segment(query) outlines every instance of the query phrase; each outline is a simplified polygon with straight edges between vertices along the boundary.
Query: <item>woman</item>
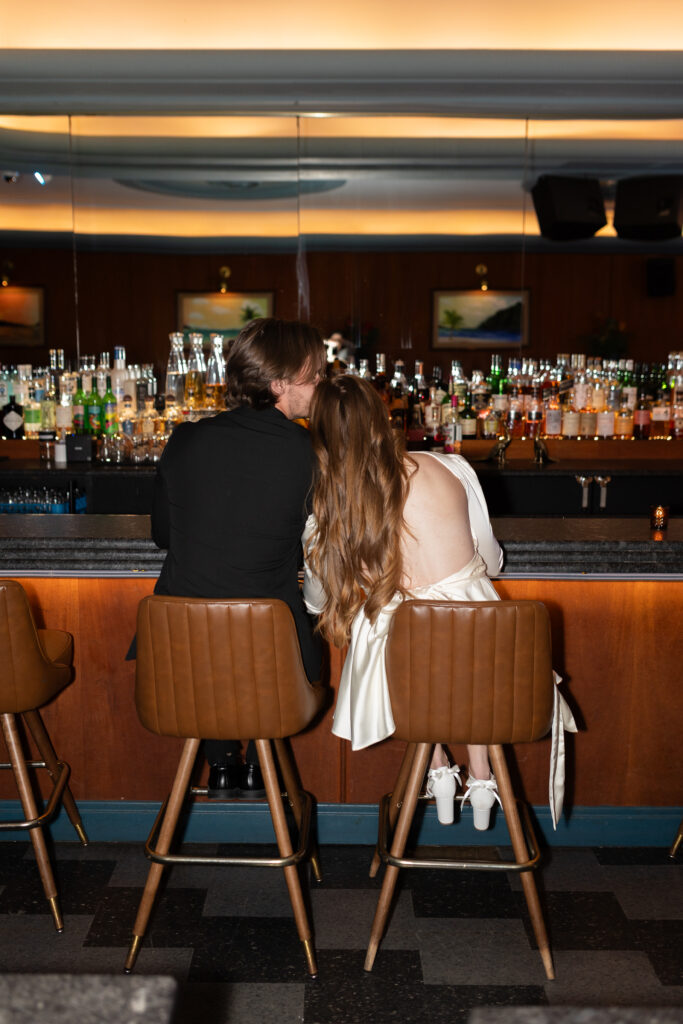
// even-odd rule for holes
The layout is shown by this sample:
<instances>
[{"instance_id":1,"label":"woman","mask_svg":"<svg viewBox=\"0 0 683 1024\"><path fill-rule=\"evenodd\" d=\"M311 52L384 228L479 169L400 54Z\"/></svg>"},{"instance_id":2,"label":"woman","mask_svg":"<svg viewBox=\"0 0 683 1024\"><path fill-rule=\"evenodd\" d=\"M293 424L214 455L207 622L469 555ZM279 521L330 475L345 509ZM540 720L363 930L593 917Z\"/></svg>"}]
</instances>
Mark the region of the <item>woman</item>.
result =
<instances>
[{"instance_id":1,"label":"woman","mask_svg":"<svg viewBox=\"0 0 683 1024\"><path fill-rule=\"evenodd\" d=\"M393 612L405 597L472 601L498 599L488 576L496 575L502 566L502 553L492 533L485 501L476 474L460 456L425 453L405 455L396 432L390 426L385 406L369 382L348 374L323 381L316 390L311 407L310 427L317 464L311 515L304 534L306 561L304 597L310 612L318 614L321 635L338 646L349 644L334 717L333 733L350 740L355 750L384 739L394 731L384 661L387 634ZM488 828L491 807L498 797L485 746L468 746L469 772L466 795L473 807L475 828ZM457 766L450 767L443 747L436 746L428 774L427 794L436 798L439 821L449 825L453 820L453 800L460 777Z\"/></svg>"}]
</instances>

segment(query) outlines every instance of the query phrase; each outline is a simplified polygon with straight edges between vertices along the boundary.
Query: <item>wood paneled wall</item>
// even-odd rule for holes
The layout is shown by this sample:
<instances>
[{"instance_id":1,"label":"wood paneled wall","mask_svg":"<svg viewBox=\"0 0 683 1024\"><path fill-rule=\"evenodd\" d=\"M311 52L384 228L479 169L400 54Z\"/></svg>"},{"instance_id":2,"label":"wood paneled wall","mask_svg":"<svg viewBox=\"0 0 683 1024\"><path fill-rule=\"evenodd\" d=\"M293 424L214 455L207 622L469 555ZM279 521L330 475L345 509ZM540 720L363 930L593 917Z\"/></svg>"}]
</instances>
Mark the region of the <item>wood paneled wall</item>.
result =
<instances>
[{"instance_id":1,"label":"wood paneled wall","mask_svg":"<svg viewBox=\"0 0 683 1024\"><path fill-rule=\"evenodd\" d=\"M424 359L429 371L436 362L446 371L451 358L461 358L467 373L475 366L488 369L491 352L437 351L431 350L432 291L477 287L476 264L485 262L492 289L530 289L530 355L552 357L558 352L590 351L588 337L599 323L612 316L623 322L630 337L628 354L636 360L663 360L669 351L683 348L683 255L674 256L679 287L673 296L652 298L646 292L646 253L636 252L526 252L482 252L412 251L370 252L309 252L307 256L312 320L326 333L341 329L348 321L377 332L376 350L384 351L390 359L401 356L411 370L414 359ZM78 252L76 263L78 279L78 319L81 353L112 352L114 345L125 344L130 361L154 363L160 371L166 364L169 332L175 329L177 292L217 290L221 265L231 267L230 285L235 291L274 290L276 316L297 317L297 285L294 253L146 253L134 252ZM71 251L18 249L0 253L15 264L13 284L42 285L46 291L46 344L44 349L0 348L0 361L46 363L48 347L63 347L69 356L75 353L74 265Z\"/></svg>"},{"instance_id":2,"label":"wood paneled wall","mask_svg":"<svg viewBox=\"0 0 683 1024\"><path fill-rule=\"evenodd\" d=\"M605 581L589 580L498 581L495 585L501 597L545 601L552 620L554 664L565 680L563 688L577 716L580 733L568 736L567 806L668 806L683 803L681 750L683 634L680 629L683 583L679 581ZM153 579L22 579L39 625L70 630L75 636L75 680L43 713L58 750L72 765L72 788L77 800L159 800L168 792L182 741L153 735L139 725L134 704L135 663L124 660L134 629L138 601L152 590ZM330 732L334 696L344 655L333 649L329 674L330 700L324 716L293 742L303 784L322 802L373 803L393 786L404 745L391 740L355 753ZM547 802L550 739L514 747L516 771L528 799L541 806ZM12 781L5 771L0 779L0 798L17 798ZM466 760L464 749L452 750L460 764Z\"/></svg>"}]
</instances>

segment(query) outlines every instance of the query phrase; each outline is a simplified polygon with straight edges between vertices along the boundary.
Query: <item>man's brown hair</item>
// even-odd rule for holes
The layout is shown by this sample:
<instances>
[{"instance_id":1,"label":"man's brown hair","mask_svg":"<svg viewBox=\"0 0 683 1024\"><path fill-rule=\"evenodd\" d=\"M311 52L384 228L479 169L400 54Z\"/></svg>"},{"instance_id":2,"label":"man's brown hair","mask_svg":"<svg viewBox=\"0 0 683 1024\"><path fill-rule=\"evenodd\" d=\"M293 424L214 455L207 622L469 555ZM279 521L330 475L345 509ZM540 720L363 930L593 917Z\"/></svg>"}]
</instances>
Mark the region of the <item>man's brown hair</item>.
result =
<instances>
[{"instance_id":1,"label":"man's brown hair","mask_svg":"<svg viewBox=\"0 0 683 1024\"><path fill-rule=\"evenodd\" d=\"M226 365L227 386L226 403L228 409L246 405L259 409L274 405L277 399L270 386L277 380L300 383L314 380L317 374L324 373L326 354L320 333L316 328L306 323L272 318L258 318L251 321L242 329L230 348Z\"/></svg>"}]
</instances>

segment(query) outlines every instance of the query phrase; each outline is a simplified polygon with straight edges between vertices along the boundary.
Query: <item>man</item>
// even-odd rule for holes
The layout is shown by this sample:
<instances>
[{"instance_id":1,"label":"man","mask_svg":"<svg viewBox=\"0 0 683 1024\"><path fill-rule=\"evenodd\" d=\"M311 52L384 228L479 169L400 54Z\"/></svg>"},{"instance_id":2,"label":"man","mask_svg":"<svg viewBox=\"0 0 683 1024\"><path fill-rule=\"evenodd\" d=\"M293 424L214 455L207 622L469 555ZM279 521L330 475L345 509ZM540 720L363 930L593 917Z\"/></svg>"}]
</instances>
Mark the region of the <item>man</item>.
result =
<instances>
[{"instance_id":1,"label":"man","mask_svg":"<svg viewBox=\"0 0 683 1024\"><path fill-rule=\"evenodd\" d=\"M261 317L250 322L235 339L227 359L227 411L198 422L179 424L168 442L157 471L152 519L152 536L157 546L169 549L154 592L179 596L209 598L279 598L288 604L295 620L305 670L311 682L320 678L320 642L302 602L297 575L302 560L301 537L307 515L307 501L312 482L313 458L308 430L292 421L307 416L313 392L325 365L325 350L318 331L306 324ZM242 764L240 742L207 740L204 748L210 765L209 795L214 798L266 795L253 740L247 747L246 764Z\"/></svg>"}]
</instances>

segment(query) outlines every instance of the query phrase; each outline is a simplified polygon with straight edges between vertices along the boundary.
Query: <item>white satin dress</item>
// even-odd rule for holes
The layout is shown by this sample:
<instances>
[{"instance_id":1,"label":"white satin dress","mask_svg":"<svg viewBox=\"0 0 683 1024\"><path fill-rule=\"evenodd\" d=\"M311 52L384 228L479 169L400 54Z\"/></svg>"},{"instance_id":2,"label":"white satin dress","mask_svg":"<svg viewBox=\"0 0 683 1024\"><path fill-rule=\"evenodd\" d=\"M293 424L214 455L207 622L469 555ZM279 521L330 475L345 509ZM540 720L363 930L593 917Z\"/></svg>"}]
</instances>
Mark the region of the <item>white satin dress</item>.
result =
<instances>
[{"instance_id":1,"label":"white satin dress","mask_svg":"<svg viewBox=\"0 0 683 1024\"><path fill-rule=\"evenodd\" d=\"M395 731L385 666L385 653L389 629L393 614L403 599L398 592L384 607L374 623L369 622L362 607L353 620L347 655L342 672L332 728L333 734L350 741L353 750L359 750L387 738ZM493 534L483 493L476 474L468 462L462 456L427 453L442 463L464 486L467 497L469 522L474 546L474 556L461 570L432 584L408 591L408 599L463 601L486 601L499 599L489 577L498 575L502 567L503 554ZM561 810L564 787L564 729L560 727L560 719L565 728L576 730L568 707L556 688L553 733L554 768L551 760L550 804L554 825ZM324 583L312 575L305 562L303 597L309 612L319 614L324 607L325 597ZM309 516L303 536L304 550L316 530L315 517Z\"/></svg>"}]
</instances>

